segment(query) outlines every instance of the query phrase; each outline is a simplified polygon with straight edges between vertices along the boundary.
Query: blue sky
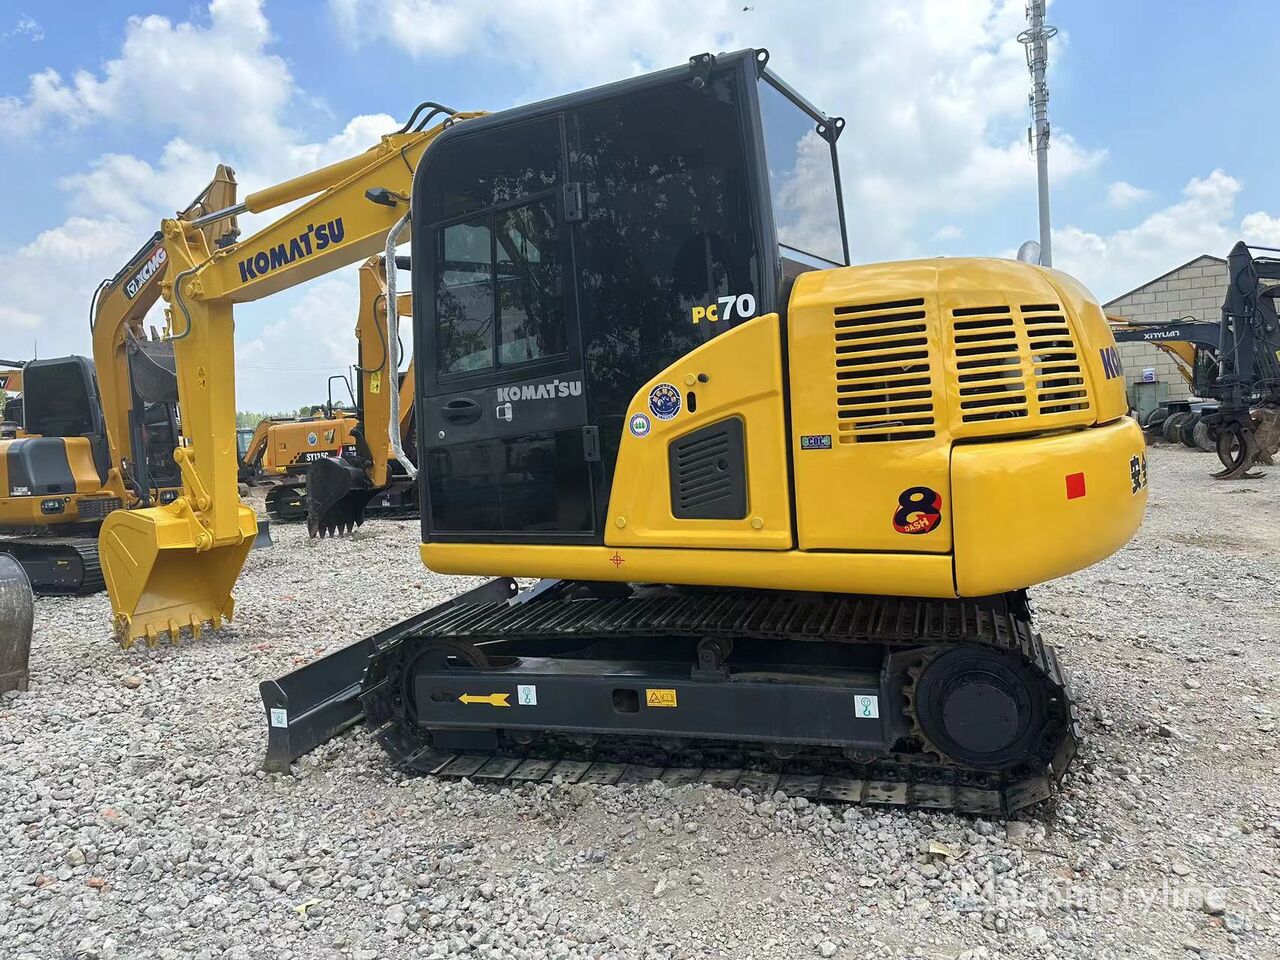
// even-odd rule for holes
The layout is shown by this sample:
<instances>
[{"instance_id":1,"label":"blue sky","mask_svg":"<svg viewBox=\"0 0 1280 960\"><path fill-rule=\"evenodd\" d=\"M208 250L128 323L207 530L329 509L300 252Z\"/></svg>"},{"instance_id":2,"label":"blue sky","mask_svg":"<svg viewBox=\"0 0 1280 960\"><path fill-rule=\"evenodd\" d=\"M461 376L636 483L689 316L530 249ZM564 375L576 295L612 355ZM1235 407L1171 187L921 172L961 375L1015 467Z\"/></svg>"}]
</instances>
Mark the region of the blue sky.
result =
<instances>
[{"instance_id":1,"label":"blue sky","mask_svg":"<svg viewBox=\"0 0 1280 960\"><path fill-rule=\"evenodd\" d=\"M88 352L86 312L97 279L114 272L173 209L186 205L222 160L237 168L243 193L363 150L423 98L465 108L496 109L683 61L693 52L765 45L773 67L829 112L850 120L839 147L855 260L942 255L1003 255L1036 233L1034 166L1026 147L1028 79L1016 34L1023 25L1023 0L841 0L837 2L534 0L298 0L183 2L104 0L91 4L0 2L0 354ZM1074 273L1105 300L1202 252L1224 254L1237 237L1280 245L1280 188L1270 174L1277 135L1252 98L1267 82L1265 58L1230 56L1240 45L1239 25L1256 23L1256 4L1058 0L1048 17L1062 32L1052 45L1050 73L1055 264ZM354 358L355 268L238 311L239 402L246 409L289 409L323 394L325 377Z\"/></svg>"}]
</instances>

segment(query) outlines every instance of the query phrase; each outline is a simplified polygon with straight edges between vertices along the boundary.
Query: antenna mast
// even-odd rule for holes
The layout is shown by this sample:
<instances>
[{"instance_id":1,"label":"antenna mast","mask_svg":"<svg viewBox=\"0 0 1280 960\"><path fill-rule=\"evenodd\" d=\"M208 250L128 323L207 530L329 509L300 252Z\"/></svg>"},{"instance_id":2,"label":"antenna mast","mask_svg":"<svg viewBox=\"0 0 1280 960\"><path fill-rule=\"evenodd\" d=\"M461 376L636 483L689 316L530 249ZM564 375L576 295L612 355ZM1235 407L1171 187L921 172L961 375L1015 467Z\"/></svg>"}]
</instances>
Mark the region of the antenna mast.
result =
<instances>
[{"instance_id":1,"label":"antenna mast","mask_svg":"<svg viewBox=\"0 0 1280 960\"><path fill-rule=\"evenodd\" d=\"M1048 53L1048 40L1057 35L1057 27L1045 25L1045 0L1029 0L1026 10L1028 28L1016 37L1026 47L1026 58L1032 81L1032 92L1029 97L1033 125L1027 133L1036 157L1041 265L1052 266L1049 195L1048 188L1048 151L1050 136L1050 126L1047 115L1049 97L1046 80Z\"/></svg>"}]
</instances>

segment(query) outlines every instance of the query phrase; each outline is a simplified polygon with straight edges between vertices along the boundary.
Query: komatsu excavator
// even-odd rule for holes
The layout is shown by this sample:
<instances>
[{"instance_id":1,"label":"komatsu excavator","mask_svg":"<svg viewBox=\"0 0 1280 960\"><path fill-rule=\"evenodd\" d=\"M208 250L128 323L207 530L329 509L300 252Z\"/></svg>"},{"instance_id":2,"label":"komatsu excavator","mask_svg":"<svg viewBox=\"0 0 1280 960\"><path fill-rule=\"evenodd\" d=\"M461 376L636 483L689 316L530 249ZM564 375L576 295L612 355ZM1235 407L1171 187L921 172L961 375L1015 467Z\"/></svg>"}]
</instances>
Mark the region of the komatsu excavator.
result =
<instances>
[{"instance_id":1,"label":"komatsu excavator","mask_svg":"<svg viewBox=\"0 0 1280 960\"><path fill-rule=\"evenodd\" d=\"M317 458L307 467L307 525L312 538L342 534L362 525L368 511L377 516L409 517L418 514L417 470L414 431L415 374L412 359L404 372L388 367L385 256L370 257L360 268L361 301L356 330L358 349L357 424L352 432L354 442L334 456ZM399 293L398 316L408 318L413 311L410 293ZM395 267L408 270L411 259L397 256Z\"/></svg>"},{"instance_id":2,"label":"komatsu excavator","mask_svg":"<svg viewBox=\"0 0 1280 960\"><path fill-rule=\"evenodd\" d=\"M407 127L358 159L266 193L257 207L319 194L235 249L209 252L192 224L167 221L178 371L192 445L179 450L185 494L171 506L112 514L101 542L122 638L183 626L210 612L223 616L252 531L235 491L232 307L366 255L382 241L388 249L388 345L394 358L398 320L394 250L407 227L410 237L424 565L437 572L498 579L262 687L270 733L267 765L278 768L363 714L378 741L408 770L499 781L664 779L781 789L826 798L1007 814L1047 796L1077 750L1076 709L1056 654L1034 630L1026 588L1082 569L1122 547L1140 524L1147 496L1143 433L1129 417L1110 330L1095 298L1066 274L1021 261L952 258L850 266L835 148L845 121L824 114L767 68L767 52L748 49L494 115L456 114L417 138ZM542 578L522 593L513 578Z\"/></svg>"},{"instance_id":3,"label":"komatsu excavator","mask_svg":"<svg viewBox=\"0 0 1280 960\"><path fill-rule=\"evenodd\" d=\"M115 275L99 284L89 313L95 359L75 356L30 361L21 367L20 378L9 377L6 387L22 385L21 426L14 438L0 442L0 552L12 554L23 565L37 593L89 594L104 588L97 552L97 527L111 510L169 502L177 497L179 479L171 454L178 441L177 394L171 345L145 331L143 319L158 299L166 264L165 251L157 233ZM186 220L235 203L234 172L220 164L211 182L178 217ZM211 221L204 227L211 242L235 237L235 218Z\"/></svg>"}]
</instances>

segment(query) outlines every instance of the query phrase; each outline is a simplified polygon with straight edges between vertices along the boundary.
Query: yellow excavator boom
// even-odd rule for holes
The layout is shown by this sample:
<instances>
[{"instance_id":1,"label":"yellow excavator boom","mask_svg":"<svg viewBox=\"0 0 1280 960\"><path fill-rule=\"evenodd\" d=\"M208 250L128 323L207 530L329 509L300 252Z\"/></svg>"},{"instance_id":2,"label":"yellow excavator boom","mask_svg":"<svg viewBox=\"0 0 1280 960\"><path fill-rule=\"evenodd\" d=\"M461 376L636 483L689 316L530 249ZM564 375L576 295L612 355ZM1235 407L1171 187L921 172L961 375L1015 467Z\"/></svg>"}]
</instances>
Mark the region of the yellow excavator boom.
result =
<instances>
[{"instance_id":1,"label":"yellow excavator boom","mask_svg":"<svg viewBox=\"0 0 1280 960\"><path fill-rule=\"evenodd\" d=\"M161 290L169 305L185 444L174 451L183 477L182 495L169 505L111 514L100 533L100 553L119 640L127 646L142 637L152 642L165 632L175 643L185 628L195 636L206 621L216 626L234 613L232 590L257 531L255 513L238 499L233 304L257 300L365 258L386 247L388 235L407 224L408 194L418 158L445 125L440 123L428 129L402 129L362 154L248 196L241 205L191 220L167 219L161 225L168 266ZM232 212L263 212L306 197L311 198L250 237L234 245L212 249L201 227ZM451 122L480 115L447 111Z\"/></svg>"},{"instance_id":2,"label":"yellow excavator boom","mask_svg":"<svg viewBox=\"0 0 1280 960\"><path fill-rule=\"evenodd\" d=\"M163 236L158 230L115 275L102 281L94 295L90 316L94 364L97 374L112 469L107 485L127 504L131 495L121 477L122 467L131 454L131 420L134 404L130 367L129 349L149 339L143 320L161 296L161 285L167 273L168 258ZM207 244L215 248L233 243L239 233L235 212L211 220L208 215L235 207L237 186L233 169L219 163L210 182L177 217L182 222L205 218L199 231Z\"/></svg>"}]
</instances>

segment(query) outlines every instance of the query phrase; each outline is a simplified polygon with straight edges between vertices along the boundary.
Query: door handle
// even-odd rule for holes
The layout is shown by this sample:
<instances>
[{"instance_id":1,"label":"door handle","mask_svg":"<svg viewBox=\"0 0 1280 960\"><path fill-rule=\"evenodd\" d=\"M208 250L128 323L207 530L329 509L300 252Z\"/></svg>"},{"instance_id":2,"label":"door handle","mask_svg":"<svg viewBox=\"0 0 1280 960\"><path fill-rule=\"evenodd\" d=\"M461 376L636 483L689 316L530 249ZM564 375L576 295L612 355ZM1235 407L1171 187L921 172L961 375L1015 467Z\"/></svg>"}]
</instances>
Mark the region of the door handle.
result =
<instances>
[{"instance_id":1,"label":"door handle","mask_svg":"<svg viewBox=\"0 0 1280 960\"><path fill-rule=\"evenodd\" d=\"M443 419L454 424L466 424L473 423L480 418L482 411L480 404L474 400L467 398L456 398L449 401L441 407Z\"/></svg>"}]
</instances>

